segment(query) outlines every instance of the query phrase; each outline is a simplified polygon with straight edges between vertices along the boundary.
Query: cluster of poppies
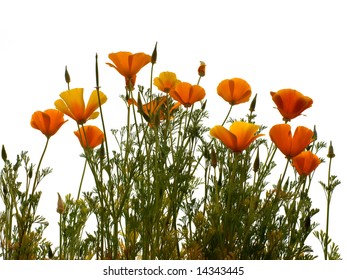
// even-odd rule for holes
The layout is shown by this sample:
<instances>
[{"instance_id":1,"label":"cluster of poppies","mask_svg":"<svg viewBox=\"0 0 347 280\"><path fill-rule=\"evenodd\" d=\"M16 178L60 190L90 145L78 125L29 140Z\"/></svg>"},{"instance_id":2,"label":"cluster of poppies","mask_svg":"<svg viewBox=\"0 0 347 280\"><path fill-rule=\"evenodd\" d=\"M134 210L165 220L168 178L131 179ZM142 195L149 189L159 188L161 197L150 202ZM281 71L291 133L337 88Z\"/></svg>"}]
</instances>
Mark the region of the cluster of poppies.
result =
<instances>
[{"instance_id":1,"label":"cluster of poppies","mask_svg":"<svg viewBox=\"0 0 347 280\"><path fill-rule=\"evenodd\" d=\"M300 175L306 176L316 169L320 163L320 159L311 151L306 149L310 143L314 141L314 132L310 129L303 126L298 126L293 135L291 131L291 126L287 123L291 120L299 116L303 111L312 106L313 102L312 99L293 89L283 89L276 92L271 92L272 98L282 116L285 123L275 125L270 129L269 134L272 141L281 152L285 155L287 159L292 161L292 164ZM265 135L257 133L260 126L251 123L243 122L233 122L228 130L222 126L215 126L210 130L210 134L214 137L220 140L235 153L239 153L248 148L251 143L259 137ZM218 94L232 105L243 103L248 101L251 95L251 88L247 82L239 78L233 78L235 79L225 80L220 83L217 89Z\"/></svg>"},{"instance_id":2,"label":"cluster of poppies","mask_svg":"<svg viewBox=\"0 0 347 280\"><path fill-rule=\"evenodd\" d=\"M291 127L288 123L291 119L295 118L312 105L312 99L293 89L283 89L276 92L271 92L271 96L284 120L284 124L277 124L271 128L269 134L272 141L283 154L290 160L300 175L309 175L319 165L320 161L318 157L306 148L314 139L314 134L312 130L302 126L297 127L292 136ZM90 125L84 125L88 120L96 118L99 114L96 110L107 101L106 95L97 89L92 92L86 106L84 101L82 88L74 88L61 93L59 98L55 103L56 109L35 112L32 117L31 122L32 127L41 131L48 139L56 133L65 122L64 114L75 120L78 126L78 130L74 132L83 147L92 149L101 144L104 139L104 134L98 127ZM158 77L154 78L153 84L166 95L151 99L150 103L142 104L141 100L136 100L129 95L127 104L137 106L139 111L151 127L154 123L154 115L159 121L168 118L167 113L171 114L182 105L186 108L191 107L195 102L202 101L206 94L203 87L178 80L175 73L169 72L162 72ZM222 141L232 152L240 153L249 147L252 142L263 135L258 133L259 125L235 120L228 129L220 125L214 126L210 131L210 135ZM106 64L118 71L125 79L126 91L133 92L138 72L147 64L156 62L156 52L151 56L144 53L117 52L109 54L109 59L113 62ZM217 88L217 93L232 106L243 103L248 102L252 93L250 85L244 80L239 78L221 80ZM197 71L201 79L205 74L206 64L202 62ZM169 95L175 102L168 103Z\"/></svg>"}]
</instances>

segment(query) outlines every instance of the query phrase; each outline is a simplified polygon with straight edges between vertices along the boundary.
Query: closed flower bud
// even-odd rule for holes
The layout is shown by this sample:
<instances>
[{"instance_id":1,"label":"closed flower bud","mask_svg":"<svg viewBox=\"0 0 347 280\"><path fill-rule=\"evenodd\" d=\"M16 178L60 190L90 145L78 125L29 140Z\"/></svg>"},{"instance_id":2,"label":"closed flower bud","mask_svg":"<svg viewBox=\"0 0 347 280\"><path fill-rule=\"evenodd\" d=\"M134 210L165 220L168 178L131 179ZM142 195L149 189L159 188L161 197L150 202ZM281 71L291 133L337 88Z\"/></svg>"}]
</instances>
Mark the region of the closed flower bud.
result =
<instances>
[{"instance_id":1,"label":"closed flower bud","mask_svg":"<svg viewBox=\"0 0 347 280\"><path fill-rule=\"evenodd\" d=\"M33 166L30 166L28 172L28 178L31 179L33 174Z\"/></svg>"},{"instance_id":2,"label":"closed flower bud","mask_svg":"<svg viewBox=\"0 0 347 280\"><path fill-rule=\"evenodd\" d=\"M249 111L251 112L251 113L255 111L256 104L257 94L256 94L253 99L250 105Z\"/></svg>"},{"instance_id":3,"label":"closed flower bud","mask_svg":"<svg viewBox=\"0 0 347 280\"><path fill-rule=\"evenodd\" d=\"M65 209L64 203L59 193L58 194L58 200L57 207L57 211L59 214L63 214Z\"/></svg>"},{"instance_id":4,"label":"closed flower bud","mask_svg":"<svg viewBox=\"0 0 347 280\"><path fill-rule=\"evenodd\" d=\"M330 140L330 145L329 145L327 157L330 158L334 158L335 156L334 149L332 145L332 143Z\"/></svg>"},{"instance_id":5,"label":"closed flower bud","mask_svg":"<svg viewBox=\"0 0 347 280\"><path fill-rule=\"evenodd\" d=\"M255 173L258 172L260 163L259 154L259 148L257 151L257 155L253 165L253 169Z\"/></svg>"},{"instance_id":6,"label":"closed flower bud","mask_svg":"<svg viewBox=\"0 0 347 280\"><path fill-rule=\"evenodd\" d=\"M207 99L202 103L201 110L204 111L206 107Z\"/></svg>"},{"instance_id":7,"label":"closed flower bud","mask_svg":"<svg viewBox=\"0 0 347 280\"><path fill-rule=\"evenodd\" d=\"M217 164L217 157L214 149L212 145L211 154L211 166L214 168L216 168Z\"/></svg>"},{"instance_id":8,"label":"closed flower bud","mask_svg":"<svg viewBox=\"0 0 347 280\"><path fill-rule=\"evenodd\" d=\"M7 160L7 155L4 145L2 145L1 155L4 162L5 161Z\"/></svg>"},{"instance_id":9,"label":"closed flower bud","mask_svg":"<svg viewBox=\"0 0 347 280\"><path fill-rule=\"evenodd\" d=\"M67 66L65 66L65 80L68 85L71 81L69 73L67 69Z\"/></svg>"},{"instance_id":10,"label":"closed flower bud","mask_svg":"<svg viewBox=\"0 0 347 280\"><path fill-rule=\"evenodd\" d=\"M200 77L204 77L206 72L206 64L202 61L200 61L200 66L198 68L198 74Z\"/></svg>"},{"instance_id":11,"label":"closed flower bud","mask_svg":"<svg viewBox=\"0 0 347 280\"><path fill-rule=\"evenodd\" d=\"M157 59L157 43L156 41L155 47L152 54L151 59L151 63L154 64L156 63Z\"/></svg>"},{"instance_id":12,"label":"closed flower bud","mask_svg":"<svg viewBox=\"0 0 347 280\"><path fill-rule=\"evenodd\" d=\"M312 138L314 142L315 141L318 139L317 129L316 131L316 127L314 124L313 134Z\"/></svg>"}]
</instances>

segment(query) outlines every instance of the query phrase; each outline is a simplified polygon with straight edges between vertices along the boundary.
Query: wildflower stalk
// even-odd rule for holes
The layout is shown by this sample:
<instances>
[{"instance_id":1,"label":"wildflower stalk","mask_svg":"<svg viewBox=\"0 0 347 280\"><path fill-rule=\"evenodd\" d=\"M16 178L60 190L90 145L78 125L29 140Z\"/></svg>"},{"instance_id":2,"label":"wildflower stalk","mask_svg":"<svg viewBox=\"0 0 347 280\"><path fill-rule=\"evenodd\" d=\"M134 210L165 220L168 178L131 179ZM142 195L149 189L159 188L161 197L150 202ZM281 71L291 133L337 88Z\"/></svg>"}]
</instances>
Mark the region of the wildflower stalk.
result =
<instances>
[{"instance_id":1,"label":"wildflower stalk","mask_svg":"<svg viewBox=\"0 0 347 280\"><path fill-rule=\"evenodd\" d=\"M330 205L331 201L332 193L334 189L333 182L331 175L331 170L332 160L335 155L334 153L332 144L330 142L329 151L327 157L329 158L328 177L328 184L325 189L327 204L326 221L326 225L324 243L324 257L326 261L328 258L328 253L329 233L330 211Z\"/></svg>"},{"instance_id":2,"label":"wildflower stalk","mask_svg":"<svg viewBox=\"0 0 347 280\"><path fill-rule=\"evenodd\" d=\"M98 62L98 56L96 53L95 60L95 67L96 83L96 87L95 87L97 92L100 114L102 125L104 136L104 141L106 149L106 153L108 165L110 164L109 154L108 149L108 144L106 132L104 118L101 104L100 95L99 77Z\"/></svg>"}]
</instances>

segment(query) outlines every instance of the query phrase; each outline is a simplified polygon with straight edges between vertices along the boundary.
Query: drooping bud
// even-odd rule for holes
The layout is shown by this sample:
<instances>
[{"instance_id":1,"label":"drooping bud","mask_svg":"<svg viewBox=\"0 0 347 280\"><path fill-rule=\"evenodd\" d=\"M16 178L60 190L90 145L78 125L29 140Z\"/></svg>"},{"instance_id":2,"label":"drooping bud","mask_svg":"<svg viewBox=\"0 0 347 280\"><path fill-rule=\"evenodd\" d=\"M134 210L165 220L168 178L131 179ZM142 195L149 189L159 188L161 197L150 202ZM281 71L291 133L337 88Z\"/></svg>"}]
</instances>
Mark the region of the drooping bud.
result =
<instances>
[{"instance_id":1,"label":"drooping bud","mask_svg":"<svg viewBox=\"0 0 347 280\"><path fill-rule=\"evenodd\" d=\"M329 145L327 157L330 158L334 158L335 156L334 149L332 145L332 141L330 141L330 145Z\"/></svg>"},{"instance_id":2,"label":"drooping bud","mask_svg":"<svg viewBox=\"0 0 347 280\"><path fill-rule=\"evenodd\" d=\"M157 43L156 41L155 47L152 54L151 59L151 63L154 64L156 63L157 59Z\"/></svg>"},{"instance_id":3,"label":"drooping bud","mask_svg":"<svg viewBox=\"0 0 347 280\"><path fill-rule=\"evenodd\" d=\"M206 73L206 64L202 61L200 61L200 66L198 68L198 74L200 77L204 77Z\"/></svg>"},{"instance_id":4,"label":"drooping bud","mask_svg":"<svg viewBox=\"0 0 347 280\"><path fill-rule=\"evenodd\" d=\"M255 111L256 103L257 95L256 93L250 105L249 111L252 113Z\"/></svg>"},{"instance_id":5,"label":"drooping bud","mask_svg":"<svg viewBox=\"0 0 347 280\"><path fill-rule=\"evenodd\" d=\"M58 192L58 197L57 210L56 210L59 214L63 214L63 213L65 209L64 203L59 193Z\"/></svg>"},{"instance_id":6,"label":"drooping bud","mask_svg":"<svg viewBox=\"0 0 347 280\"><path fill-rule=\"evenodd\" d=\"M4 162L7 160L7 155L4 145L2 145L1 155Z\"/></svg>"}]
</instances>

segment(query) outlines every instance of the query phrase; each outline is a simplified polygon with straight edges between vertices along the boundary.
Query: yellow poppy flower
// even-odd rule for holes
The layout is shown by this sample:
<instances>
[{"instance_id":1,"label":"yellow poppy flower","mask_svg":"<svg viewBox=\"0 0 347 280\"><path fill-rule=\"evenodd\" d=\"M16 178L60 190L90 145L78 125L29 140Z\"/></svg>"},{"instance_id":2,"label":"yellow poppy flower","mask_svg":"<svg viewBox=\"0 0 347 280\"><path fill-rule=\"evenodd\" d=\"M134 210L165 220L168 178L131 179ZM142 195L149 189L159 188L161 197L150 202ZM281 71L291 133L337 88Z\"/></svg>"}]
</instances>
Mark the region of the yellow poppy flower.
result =
<instances>
[{"instance_id":1,"label":"yellow poppy flower","mask_svg":"<svg viewBox=\"0 0 347 280\"><path fill-rule=\"evenodd\" d=\"M166 92L164 93L169 93L171 89L174 89L176 85L180 82L176 77L176 74L172 72L167 71L159 74L159 77L156 77L153 82L154 85L161 91Z\"/></svg>"},{"instance_id":2,"label":"yellow poppy flower","mask_svg":"<svg viewBox=\"0 0 347 280\"><path fill-rule=\"evenodd\" d=\"M304 95L298 91L291 89L283 89L276 92L270 92L271 96L279 111L282 116L284 121L289 121L294 118L300 115L303 111L312 106L313 102L311 98Z\"/></svg>"},{"instance_id":3,"label":"yellow poppy flower","mask_svg":"<svg viewBox=\"0 0 347 280\"><path fill-rule=\"evenodd\" d=\"M224 145L231 149L234 152L241 152L249 147L250 144L259 137L265 134L256 134L260 126L250 123L238 121L233 122L228 130L222 126L218 125L213 127L210 131L210 135L222 141Z\"/></svg>"},{"instance_id":4,"label":"yellow poppy flower","mask_svg":"<svg viewBox=\"0 0 347 280\"><path fill-rule=\"evenodd\" d=\"M190 107L193 104L198 101L200 101L204 98L206 94L204 88L198 85L192 85L186 82L182 82L177 84L175 88L170 91L169 93L172 98L180 103L186 107Z\"/></svg>"},{"instance_id":5,"label":"yellow poppy flower","mask_svg":"<svg viewBox=\"0 0 347 280\"><path fill-rule=\"evenodd\" d=\"M251 94L251 88L249 84L244 80L240 78L234 78L230 79L227 79L220 82L217 88L217 92L224 100L228 102L232 105L234 105L247 102L250 98Z\"/></svg>"},{"instance_id":6,"label":"yellow poppy flower","mask_svg":"<svg viewBox=\"0 0 347 280\"><path fill-rule=\"evenodd\" d=\"M64 120L64 114L57 110L53 109L49 109L42 112L43 111L37 111L33 113L30 123L32 127L41 131L46 137L50 137L54 135L67 120Z\"/></svg>"},{"instance_id":7,"label":"yellow poppy flower","mask_svg":"<svg viewBox=\"0 0 347 280\"><path fill-rule=\"evenodd\" d=\"M63 113L68 116L75 120L79 124L84 124L87 120L91 119L95 119L99 114L99 112L95 112L99 107L98 97L96 89L93 91L86 106L84 101L83 94L83 88L76 88L65 91L60 94L61 99L59 99L54 103L56 108ZM101 105L107 101L107 97L99 90L100 96L100 101Z\"/></svg>"},{"instance_id":8,"label":"yellow poppy flower","mask_svg":"<svg viewBox=\"0 0 347 280\"><path fill-rule=\"evenodd\" d=\"M110 53L108 56L113 63L105 63L108 65L116 69L125 79L126 87L131 90L133 89L136 81L136 76L139 71L146 65L151 61L151 56L144 53L137 53L133 54L130 52L125 52L121 51L116 53Z\"/></svg>"}]
</instances>

